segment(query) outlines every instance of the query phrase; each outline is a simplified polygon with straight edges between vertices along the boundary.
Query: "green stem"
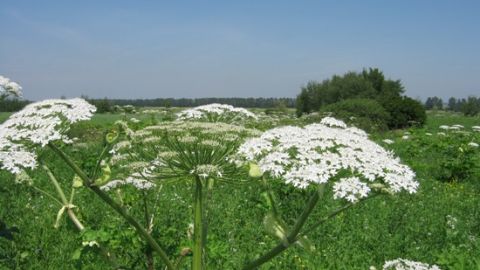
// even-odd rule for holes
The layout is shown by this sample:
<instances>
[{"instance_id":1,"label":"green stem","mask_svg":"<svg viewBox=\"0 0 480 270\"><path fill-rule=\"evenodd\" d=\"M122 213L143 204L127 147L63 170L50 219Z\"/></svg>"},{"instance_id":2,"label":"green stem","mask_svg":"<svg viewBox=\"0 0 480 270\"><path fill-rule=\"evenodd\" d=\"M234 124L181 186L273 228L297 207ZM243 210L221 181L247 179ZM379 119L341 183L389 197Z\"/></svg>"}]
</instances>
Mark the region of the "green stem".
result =
<instances>
[{"instance_id":1,"label":"green stem","mask_svg":"<svg viewBox=\"0 0 480 270\"><path fill-rule=\"evenodd\" d=\"M139 235L144 238L147 242L158 254L167 267L167 269L174 269L173 265L164 251L150 234L131 216L127 213L125 209L108 196L108 194L104 192L98 187L94 185L92 180L87 176L85 172L81 169L60 149L57 146L50 142L49 147L65 161L72 169L83 181L85 186L89 188L96 194L106 203L119 214L133 227L134 227Z\"/></svg>"},{"instance_id":2,"label":"green stem","mask_svg":"<svg viewBox=\"0 0 480 270\"><path fill-rule=\"evenodd\" d=\"M109 144L107 144L103 149L98 159L95 167L93 173L93 179L96 179L101 163L101 162L103 159L109 148Z\"/></svg>"},{"instance_id":3,"label":"green stem","mask_svg":"<svg viewBox=\"0 0 480 270\"><path fill-rule=\"evenodd\" d=\"M68 205L69 203L63 191L55 177L51 171L46 165L42 164L42 167L46 172L49 178L53 184L55 188L55 189L60 197L61 201L63 205Z\"/></svg>"},{"instance_id":4,"label":"green stem","mask_svg":"<svg viewBox=\"0 0 480 270\"><path fill-rule=\"evenodd\" d=\"M42 164L42 168L47 172L47 174L54 185L63 203L60 203L65 206L72 204L73 200L74 192L73 188L71 194L70 201L66 201L66 197L57 180L50 169L44 164ZM118 264L114 255L109 253L107 249L102 245L100 245L99 248L103 256L107 259L114 269L122 269ZM85 228L74 212L71 208L67 208L66 210L69 217L71 221L72 221L79 231L83 231Z\"/></svg>"},{"instance_id":5,"label":"green stem","mask_svg":"<svg viewBox=\"0 0 480 270\"><path fill-rule=\"evenodd\" d=\"M283 241L266 253L255 260L249 263L241 269L247 270L248 269L254 269L267 262L288 248L298 240L298 235L300 231L306 222L309 216L315 207L319 200L323 195L325 187L323 183L316 192L311 196L309 201L301 214L297 219L293 227L286 237L286 243Z\"/></svg>"},{"instance_id":6,"label":"green stem","mask_svg":"<svg viewBox=\"0 0 480 270\"><path fill-rule=\"evenodd\" d=\"M203 233L203 219L202 221L203 215L203 211L202 188L202 183L198 176L195 179L195 184L194 203L193 208L194 206L194 244L193 251L192 270L203 270L203 238L204 240Z\"/></svg>"}]
</instances>

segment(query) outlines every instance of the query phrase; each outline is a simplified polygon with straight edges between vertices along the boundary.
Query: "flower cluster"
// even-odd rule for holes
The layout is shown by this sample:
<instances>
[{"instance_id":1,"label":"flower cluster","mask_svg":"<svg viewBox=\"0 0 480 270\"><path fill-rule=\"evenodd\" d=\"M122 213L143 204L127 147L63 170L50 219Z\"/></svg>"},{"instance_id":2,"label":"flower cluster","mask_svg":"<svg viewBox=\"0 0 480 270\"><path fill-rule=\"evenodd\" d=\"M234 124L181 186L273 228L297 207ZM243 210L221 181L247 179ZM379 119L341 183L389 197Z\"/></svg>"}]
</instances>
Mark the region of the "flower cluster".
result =
<instances>
[{"instance_id":1,"label":"flower cluster","mask_svg":"<svg viewBox=\"0 0 480 270\"><path fill-rule=\"evenodd\" d=\"M22 91L21 93L22 88L19 84L10 80L10 79L0 75L0 99L1 99L7 96L21 97L22 95Z\"/></svg>"},{"instance_id":2,"label":"flower cluster","mask_svg":"<svg viewBox=\"0 0 480 270\"><path fill-rule=\"evenodd\" d=\"M114 169L116 178L123 178L140 168L148 168L150 174L147 179L151 181L160 178L167 179L178 179L193 176L202 179L211 178L226 179L236 171L236 166L227 159L245 139L262 134L257 130L245 128L241 126L222 123L196 122L163 122L159 125L151 126L131 133L129 141L122 140L112 147L110 164ZM132 164L143 164L138 168L132 168Z\"/></svg>"},{"instance_id":3,"label":"flower cluster","mask_svg":"<svg viewBox=\"0 0 480 270\"><path fill-rule=\"evenodd\" d=\"M358 201L358 199L367 197L371 190L366 183L362 182L358 177L351 177L342 179L334 184L333 188L334 194L334 199L344 198L348 201L353 202L351 203Z\"/></svg>"},{"instance_id":4,"label":"flower cluster","mask_svg":"<svg viewBox=\"0 0 480 270\"><path fill-rule=\"evenodd\" d=\"M250 162L257 162L262 172L267 173L274 177L283 178L285 182L299 188L305 188L311 184L321 184L340 177L348 178L338 182L335 186L335 198L342 198L353 201L366 196L370 191L368 184L381 183L392 192L397 192L404 190L414 194L418 186L414 173L408 166L401 164L398 158L369 139L367 134L362 130L352 127L347 127L342 121L330 118L325 118L318 124L307 125L303 128L291 126L275 128L265 132L258 138L250 139L240 146L238 153L241 159Z\"/></svg>"},{"instance_id":5,"label":"flower cluster","mask_svg":"<svg viewBox=\"0 0 480 270\"><path fill-rule=\"evenodd\" d=\"M402 259L400 258L395 260L387 261L385 262L383 268L385 270L440 270L439 266L434 265L430 265L425 263L412 261L406 259Z\"/></svg>"},{"instance_id":6,"label":"flower cluster","mask_svg":"<svg viewBox=\"0 0 480 270\"><path fill-rule=\"evenodd\" d=\"M253 113L243 108L234 107L230 105L220 104L214 103L212 104L204 105L200 106L190 109L185 110L177 114L177 118L180 120L191 120L213 122L228 122L246 119L257 119L257 116Z\"/></svg>"},{"instance_id":7,"label":"flower cluster","mask_svg":"<svg viewBox=\"0 0 480 270\"><path fill-rule=\"evenodd\" d=\"M104 190L105 191L109 191L125 185L131 185L138 189L139 190L147 190L152 188L156 186L155 184L145 179L142 175L138 173L135 173L128 177L124 180L112 180L110 181L106 184L101 186L100 189Z\"/></svg>"},{"instance_id":8,"label":"flower cluster","mask_svg":"<svg viewBox=\"0 0 480 270\"><path fill-rule=\"evenodd\" d=\"M27 105L24 109L10 116L10 118L0 125L0 163L3 169L7 169L13 173L19 173L22 168L35 168L36 164L36 154L33 148L39 146L43 147L52 141L60 140L67 143L72 142L65 134L71 124L83 120L89 120L97 108L82 99L78 98L75 99L65 100L55 99L38 102Z\"/></svg>"}]
</instances>

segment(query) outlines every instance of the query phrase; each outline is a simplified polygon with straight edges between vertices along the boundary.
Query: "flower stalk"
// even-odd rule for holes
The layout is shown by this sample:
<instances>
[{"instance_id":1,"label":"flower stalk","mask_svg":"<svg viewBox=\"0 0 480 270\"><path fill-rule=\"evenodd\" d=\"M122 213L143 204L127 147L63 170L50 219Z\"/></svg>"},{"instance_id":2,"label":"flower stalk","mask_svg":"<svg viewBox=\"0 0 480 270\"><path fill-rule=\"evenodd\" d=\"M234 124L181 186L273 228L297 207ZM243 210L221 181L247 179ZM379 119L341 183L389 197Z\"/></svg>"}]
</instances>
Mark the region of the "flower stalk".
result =
<instances>
[{"instance_id":1,"label":"flower stalk","mask_svg":"<svg viewBox=\"0 0 480 270\"><path fill-rule=\"evenodd\" d=\"M194 211L194 244L193 251L192 270L199 270L203 269L203 258L204 242L203 217L203 208L202 187L202 183L199 177L196 175L194 186L195 184L194 199L193 207Z\"/></svg>"},{"instance_id":2,"label":"flower stalk","mask_svg":"<svg viewBox=\"0 0 480 270\"><path fill-rule=\"evenodd\" d=\"M306 222L308 218L314 209L320 198L322 198L324 193L325 185L323 184L319 186L318 190L313 193L304 209L301 214L297 219L293 227L286 237L286 241L282 241L276 246L266 253L255 260L249 263L241 269L247 270L248 269L254 269L265 263L269 261L291 246L293 244L299 239L298 234L299 236L300 231Z\"/></svg>"},{"instance_id":3,"label":"flower stalk","mask_svg":"<svg viewBox=\"0 0 480 270\"><path fill-rule=\"evenodd\" d=\"M127 213L125 209L111 198L103 191L97 186L93 185L93 181L87 176L85 172L81 169L60 149L57 146L50 142L48 145L52 150L62 158L82 180L86 186L96 194L106 203L114 210L124 218L126 222L136 229L137 233L155 250L165 264L167 269L171 270L175 269L172 263L169 259L165 252L151 235L131 216Z\"/></svg>"}]
</instances>

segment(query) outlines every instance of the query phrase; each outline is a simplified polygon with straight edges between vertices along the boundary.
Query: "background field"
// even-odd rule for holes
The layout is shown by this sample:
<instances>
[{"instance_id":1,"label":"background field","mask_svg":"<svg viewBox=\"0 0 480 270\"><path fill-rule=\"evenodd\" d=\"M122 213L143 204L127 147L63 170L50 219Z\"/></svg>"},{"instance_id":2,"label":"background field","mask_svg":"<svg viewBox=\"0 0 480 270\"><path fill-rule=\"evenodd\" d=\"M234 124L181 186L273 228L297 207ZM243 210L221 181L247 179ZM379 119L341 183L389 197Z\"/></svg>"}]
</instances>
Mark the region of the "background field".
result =
<instances>
[{"instance_id":1,"label":"background field","mask_svg":"<svg viewBox=\"0 0 480 270\"><path fill-rule=\"evenodd\" d=\"M432 154L426 145L422 147L414 137L425 132L437 133L439 125L463 124L467 127L480 124L480 119L442 112L430 112L426 126L422 129L410 129L412 140L402 140L405 130L399 130L370 134L378 142L385 138L395 140L394 144L384 146L393 150L402 160L416 171L421 187L416 195L403 194L393 197L379 197L352 209L329 222L313 233L310 238L317 248L314 252L306 252L298 247L291 248L271 263L265 265L262 269L367 269L371 266L380 267L384 261L400 257L437 264L446 269L480 269L480 180L476 178L450 182L441 182L433 176L438 164L432 161ZM0 218L10 225L18 227L20 231L13 242L0 238L0 269L103 269L107 267L95 250L84 252L79 260L72 259L83 241L66 217L59 229L53 229L58 206L45 199L43 195L24 185L15 184L12 176L0 171ZM258 191L263 189L258 182L247 185L216 185L212 201L213 218L210 222L208 269L237 269L242 263L274 245L276 240L264 235L262 223L266 208ZM191 186L184 184L164 188L160 197L161 212L156 219L160 233L156 236L166 247L168 253L175 254L188 243L187 235L190 213ZM76 200L83 202L79 210L80 217L91 229L119 231L124 231L124 238L117 241L123 246L123 255L133 269L143 269L143 264L133 263L144 254L133 252L136 248L142 248L138 241L128 235L132 231L87 190L82 190ZM135 117L145 122L149 120L149 115L100 114L95 116L92 121L75 126L71 132L84 144L81 149L69 153L81 164L85 164L98 154L104 130L116 120ZM305 203L307 191L301 192L283 184L274 182L278 202L287 222L292 222ZM62 178L62 183L67 191L73 176L53 154L50 162ZM316 210L312 220L318 219L339 204L331 199L332 194L328 194ZM46 189L51 189L46 176L39 172L38 183ZM0 114L0 123L7 115Z\"/></svg>"}]
</instances>

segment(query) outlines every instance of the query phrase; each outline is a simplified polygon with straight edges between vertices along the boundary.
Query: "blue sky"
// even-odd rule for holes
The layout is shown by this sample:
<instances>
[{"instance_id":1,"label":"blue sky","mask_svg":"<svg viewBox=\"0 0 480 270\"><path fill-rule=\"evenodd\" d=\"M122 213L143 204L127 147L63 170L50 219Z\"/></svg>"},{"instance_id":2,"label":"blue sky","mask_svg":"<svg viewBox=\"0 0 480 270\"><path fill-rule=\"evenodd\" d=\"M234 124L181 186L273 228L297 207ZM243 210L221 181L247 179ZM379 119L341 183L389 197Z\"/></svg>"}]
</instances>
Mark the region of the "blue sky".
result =
<instances>
[{"instance_id":1,"label":"blue sky","mask_svg":"<svg viewBox=\"0 0 480 270\"><path fill-rule=\"evenodd\" d=\"M181 97L295 97L301 86L312 80L322 81L334 74L342 74L348 71L360 71L366 67L379 67L389 78L402 80L409 96L423 98L435 95L445 98L452 96L461 97L480 94L480 1L444 1L440 0L390 1L239 1L73 1L42 1L2 0L0 7L0 74L19 82L24 88L25 97L32 100L87 95L91 97L133 98Z\"/></svg>"}]
</instances>

